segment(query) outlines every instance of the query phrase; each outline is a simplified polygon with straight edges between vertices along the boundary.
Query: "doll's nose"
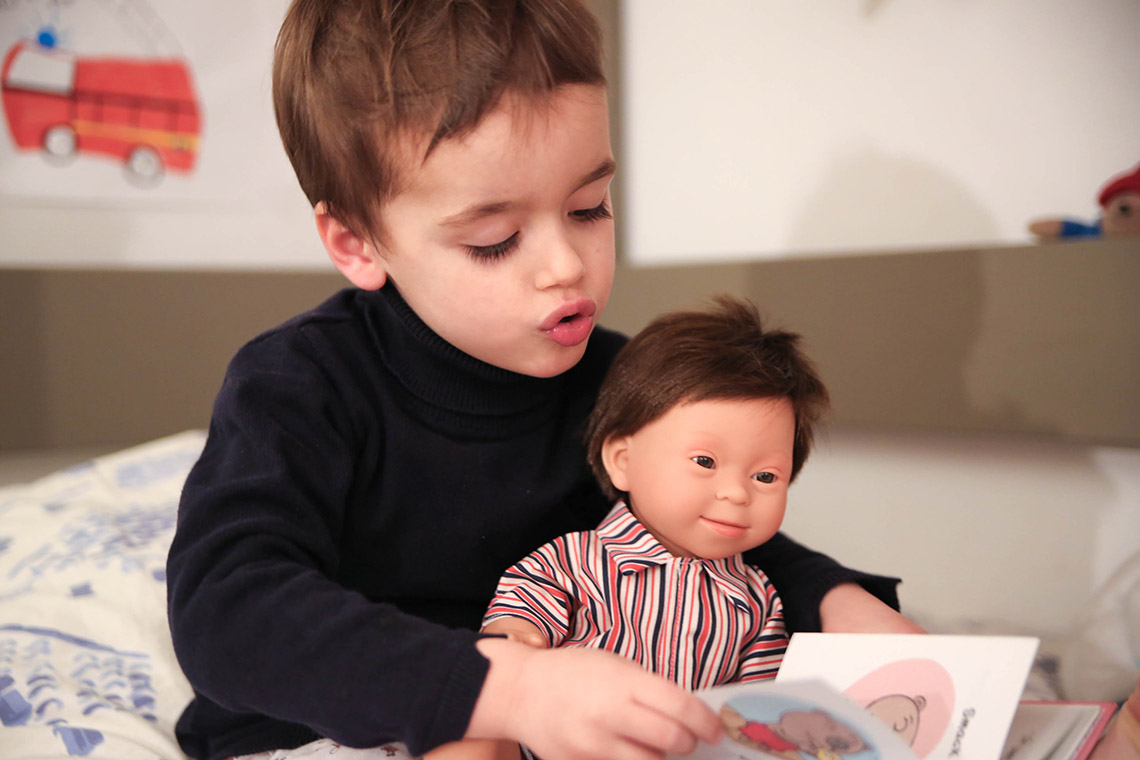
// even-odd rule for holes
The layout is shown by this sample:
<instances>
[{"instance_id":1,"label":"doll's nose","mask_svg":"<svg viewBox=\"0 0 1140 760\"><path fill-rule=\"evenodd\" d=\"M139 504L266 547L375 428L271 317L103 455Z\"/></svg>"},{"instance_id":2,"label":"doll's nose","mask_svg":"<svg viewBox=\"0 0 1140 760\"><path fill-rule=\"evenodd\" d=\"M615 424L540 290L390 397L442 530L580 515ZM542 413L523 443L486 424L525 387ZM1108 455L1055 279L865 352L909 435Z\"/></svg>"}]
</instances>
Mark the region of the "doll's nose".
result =
<instances>
[{"instance_id":1,"label":"doll's nose","mask_svg":"<svg viewBox=\"0 0 1140 760\"><path fill-rule=\"evenodd\" d=\"M726 478L720 480L717 485L716 494L717 498L741 506L746 505L748 501L748 490L737 478Z\"/></svg>"}]
</instances>

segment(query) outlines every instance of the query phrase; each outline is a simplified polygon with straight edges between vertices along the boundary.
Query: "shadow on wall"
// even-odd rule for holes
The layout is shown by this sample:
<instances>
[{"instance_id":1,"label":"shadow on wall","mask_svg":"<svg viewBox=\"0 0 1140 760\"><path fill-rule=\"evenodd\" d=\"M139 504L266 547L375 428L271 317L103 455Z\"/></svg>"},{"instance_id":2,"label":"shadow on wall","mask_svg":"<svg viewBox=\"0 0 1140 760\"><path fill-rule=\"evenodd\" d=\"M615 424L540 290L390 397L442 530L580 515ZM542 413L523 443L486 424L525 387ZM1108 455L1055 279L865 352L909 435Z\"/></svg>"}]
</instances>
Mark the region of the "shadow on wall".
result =
<instances>
[{"instance_id":1,"label":"shadow on wall","mask_svg":"<svg viewBox=\"0 0 1140 760\"><path fill-rule=\"evenodd\" d=\"M943 424L948 419L977 419L964 384L963 369L979 331L986 296L978 251L806 260L801 271L789 273L788 287L773 288L758 276L753 285L766 309L777 316L794 309L795 328L811 338L811 349L835 394L836 417L847 421L914 425ZM995 238L993 221L969 192L945 174L922 162L894 157L867 148L837 159L805 204L788 240L789 245L816 250L837 249L844 241L873 238L897 242L900 247L910 241L966 234L980 240ZM846 213L854 197L883 211L874 218ZM794 283L811 283L808 291L788 289ZM795 292L795 305L781 292Z\"/></svg>"},{"instance_id":2,"label":"shadow on wall","mask_svg":"<svg viewBox=\"0 0 1140 760\"><path fill-rule=\"evenodd\" d=\"M785 241L788 250L837 251L850 246L851 241L876 240L874 250L916 250L924 240L959 240L972 246L999 239L998 227L990 213L969 190L945 171L925 161L890 154L871 146L848 150L833 159L819 179L817 189L805 199ZM860 209L875 208L878 212L870 215Z\"/></svg>"}]
</instances>

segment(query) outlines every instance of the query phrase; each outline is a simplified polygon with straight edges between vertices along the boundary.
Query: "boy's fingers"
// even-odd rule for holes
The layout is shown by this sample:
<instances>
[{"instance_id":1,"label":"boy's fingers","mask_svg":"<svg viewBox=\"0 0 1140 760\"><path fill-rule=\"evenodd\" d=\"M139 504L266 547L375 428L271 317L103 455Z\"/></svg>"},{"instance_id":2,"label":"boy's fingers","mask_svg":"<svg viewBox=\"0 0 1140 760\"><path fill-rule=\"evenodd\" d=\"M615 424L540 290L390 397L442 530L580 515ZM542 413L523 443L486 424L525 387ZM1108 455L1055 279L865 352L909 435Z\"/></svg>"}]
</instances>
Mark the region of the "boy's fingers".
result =
<instances>
[{"instance_id":1,"label":"boy's fingers","mask_svg":"<svg viewBox=\"0 0 1140 760\"><path fill-rule=\"evenodd\" d=\"M697 739L712 744L719 742L723 735L723 728L719 719L711 709L697 698L677 687L662 689L659 681L655 681L649 688L640 690L634 698L640 704L655 711L668 719L673 725L687 729Z\"/></svg>"},{"instance_id":2,"label":"boy's fingers","mask_svg":"<svg viewBox=\"0 0 1140 760\"><path fill-rule=\"evenodd\" d=\"M688 726L668 717L654 709L639 704L640 712L636 719L628 722L622 729L630 741L643 746L656 753L688 754L696 748L699 738Z\"/></svg>"}]
</instances>

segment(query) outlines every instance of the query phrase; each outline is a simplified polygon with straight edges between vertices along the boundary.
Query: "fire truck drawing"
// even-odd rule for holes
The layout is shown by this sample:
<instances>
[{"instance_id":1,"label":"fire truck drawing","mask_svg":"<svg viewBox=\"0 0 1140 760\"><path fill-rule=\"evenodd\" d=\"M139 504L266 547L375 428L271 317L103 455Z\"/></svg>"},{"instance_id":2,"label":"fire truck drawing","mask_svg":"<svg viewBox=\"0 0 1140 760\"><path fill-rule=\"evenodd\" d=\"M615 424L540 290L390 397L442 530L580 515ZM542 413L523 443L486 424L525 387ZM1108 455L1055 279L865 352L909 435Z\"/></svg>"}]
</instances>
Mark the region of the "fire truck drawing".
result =
<instances>
[{"instance_id":1,"label":"fire truck drawing","mask_svg":"<svg viewBox=\"0 0 1140 760\"><path fill-rule=\"evenodd\" d=\"M201 129L200 109L186 62L173 58L84 57L26 40L17 41L8 51L0 68L0 90L8 126L15 146L25 150L42 150L58 160L82 153L104 154L123 161L128 170L142 180L155 181L167 170L190 172L195 166Z\"/></svg>"}]
</instances>

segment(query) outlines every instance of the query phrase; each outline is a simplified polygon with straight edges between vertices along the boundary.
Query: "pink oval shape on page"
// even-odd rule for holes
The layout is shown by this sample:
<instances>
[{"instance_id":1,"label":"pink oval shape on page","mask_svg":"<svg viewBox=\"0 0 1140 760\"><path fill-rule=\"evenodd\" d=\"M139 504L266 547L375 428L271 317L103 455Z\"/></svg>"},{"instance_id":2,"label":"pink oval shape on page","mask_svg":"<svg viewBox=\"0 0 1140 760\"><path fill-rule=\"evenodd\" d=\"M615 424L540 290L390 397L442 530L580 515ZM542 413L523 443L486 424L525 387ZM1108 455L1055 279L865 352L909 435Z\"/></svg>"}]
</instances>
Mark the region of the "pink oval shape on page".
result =
<instances>
[{"instance_id":1,"label":"pink oval shape on page","mask_svg":"<svg viewBox=\"0 0 1140 760\"><path fill-rule=\"evenodd\" d=\"M925 758L938 743L949 725L954 710L955 692L953 681L948 671L936 661L924 658L913 658L893 662L871 671L847 688L843 693L850 699L875 713L904 738L909 740L915 755ZM917 728L912 724L917 719Z\"/></svg>"}]
</instances>

